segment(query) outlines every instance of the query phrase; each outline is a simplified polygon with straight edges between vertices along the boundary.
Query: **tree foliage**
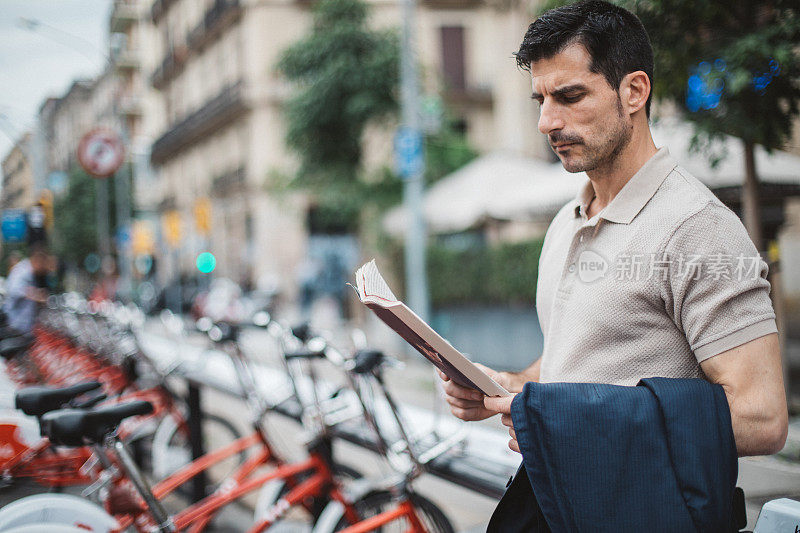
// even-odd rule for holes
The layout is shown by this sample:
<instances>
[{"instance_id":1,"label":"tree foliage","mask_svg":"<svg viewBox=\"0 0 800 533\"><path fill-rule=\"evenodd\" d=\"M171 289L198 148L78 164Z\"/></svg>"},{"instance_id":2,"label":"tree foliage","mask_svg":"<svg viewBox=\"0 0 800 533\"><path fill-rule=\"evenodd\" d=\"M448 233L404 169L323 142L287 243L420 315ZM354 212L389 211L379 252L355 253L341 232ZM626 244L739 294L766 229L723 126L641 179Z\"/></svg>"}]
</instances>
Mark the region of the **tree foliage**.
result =
<instances>
[{"instance_id":1,"label":"tree foliage","mask_svg":"<svg viewBox=\"0 0 800 533\"><path fill-rule=\"evenodd\" d=\"M301 168L296 180L300 186L324 186L332 181L346 183L358 180L362 153L362 135L368 123L391 114L397 110L397 90L399 79L399 41L395 32L370 30L367 25L368 6L360 0L322 0L315 6L313 27L309 34L282 53L278 68L289 80L296 83L298 90L285 106L288 121L287 144L300 156Z\"/></svg>"},{"instance_id":2,"label":"tree foliage","mask_svg":"<svg viewBox=\"0 0 800 533\"><path fill-rule=\"evenodd\" d=\"M781 148L788 141L800 104L800 12L796 1L779 0L770 2L751 0L726 1L720 0L625 0L620 3L635 12L640 17L650 36L654 47L655 67L654 96L659 99L674 102L697 127L699 132L712 137L728 134L769 149Z\"/></svg>"},{"instance_id":3,"label":"tree foliage","mask_svg":"<svg viewBox=\"0 0 800 533\"><path fill-rule=\"evenodd\" d=\"M97 181L81 170L75 169L69 175L67 192L62 196L56 198L54 204L53 249L60 259L74 265L81 265L87 254L97 252L96 199L96 191Z\"/></svg>"}]
</instances>

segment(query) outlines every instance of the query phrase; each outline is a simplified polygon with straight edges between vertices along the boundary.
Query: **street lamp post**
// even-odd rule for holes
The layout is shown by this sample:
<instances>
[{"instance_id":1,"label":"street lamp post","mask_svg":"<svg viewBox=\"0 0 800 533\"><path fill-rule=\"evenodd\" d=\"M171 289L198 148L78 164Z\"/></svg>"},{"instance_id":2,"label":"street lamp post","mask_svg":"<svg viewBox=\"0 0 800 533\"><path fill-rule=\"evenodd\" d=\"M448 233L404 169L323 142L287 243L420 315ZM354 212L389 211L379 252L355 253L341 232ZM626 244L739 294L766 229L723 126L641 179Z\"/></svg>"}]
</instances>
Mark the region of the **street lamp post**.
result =
<instances>
[{"instance_id":1,"label":"street lamp post","mask_svg":"<svg viewBox=\"0 0 800 533\"><path fill-rule=\"evenodd\" d=\"M421 150L418 151L419 164L412 164L404 184L404 202L410 217L410 223L407 230L405 252L406 288L410 307L424 320L428 319L429 307L425 261L426 233L422 210L424 186L424 161ZM403 16L403 29L401 55L401 97L402 123L415 141L421 145L419 89L417 75L417 64L415 48L416 0L402 0Z\"/></svg>"}]
</instances>

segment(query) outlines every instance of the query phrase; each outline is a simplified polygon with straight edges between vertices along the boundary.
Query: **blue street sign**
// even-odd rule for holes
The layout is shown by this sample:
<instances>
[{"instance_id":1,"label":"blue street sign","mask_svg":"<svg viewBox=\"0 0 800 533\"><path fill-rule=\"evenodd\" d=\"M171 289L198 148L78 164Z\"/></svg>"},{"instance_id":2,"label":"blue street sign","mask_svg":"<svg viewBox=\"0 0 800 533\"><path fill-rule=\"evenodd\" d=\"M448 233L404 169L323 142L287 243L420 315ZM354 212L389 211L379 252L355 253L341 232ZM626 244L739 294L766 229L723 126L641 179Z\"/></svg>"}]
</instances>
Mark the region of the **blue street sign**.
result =
<instances>
[{"instance_id":1,"label":"blue street sign","mask_svg":"<svg viewBox=\"0 0 800 533\"><path fill-rule=\"evenodd\" d=\"M117 246L121 249L126 249L130 246L131 242L131 234L130 227L126 226L123 226L118 228L116 232L116 236Z\"/></svg>"},{"instance_id":2,"label":"blue street sign","mask_svg":"<svg viewBox=\"0 0 800 533\"><path fill-rule=\"evenodd\" d=\"M66 172L60 171L54 171L48 174L47 181L48 188L56 194L62 194L66 191L68 183L68 176Z\"/></svg>"},{"instance_id":3,"label":"blue street sign","mask_svg":"<svg viewBox=\"0 0 800 533\"><path fill-rule=\"evenodd\" d=\"M421 132L407 127L401 127L396 133L394 142L397 173L404 179L412 177L422 171L424 167L423 144L423 137Z\"/></svg>"},{"instance_id":4,"label":"blue street sign","mask_svg":"<svg viewBox=\"0 0 800 533\"><path fill-rule=\"evenodd\" d=\"M2 231L3 240L8 243L17 243L24 242L27 232L27 217L25 211L21 209L7 209L2 214L2 218L0 222L0 228Z\"/></svg>"}]
</instances>

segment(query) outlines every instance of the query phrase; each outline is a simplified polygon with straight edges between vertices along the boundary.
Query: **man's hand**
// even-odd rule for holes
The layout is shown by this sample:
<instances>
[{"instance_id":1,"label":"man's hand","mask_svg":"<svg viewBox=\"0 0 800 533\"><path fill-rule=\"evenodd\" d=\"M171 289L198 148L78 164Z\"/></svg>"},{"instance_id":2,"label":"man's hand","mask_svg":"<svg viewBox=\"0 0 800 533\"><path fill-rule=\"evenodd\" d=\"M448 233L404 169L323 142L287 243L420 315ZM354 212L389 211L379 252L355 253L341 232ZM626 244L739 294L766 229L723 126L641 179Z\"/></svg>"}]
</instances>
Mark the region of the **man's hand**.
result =
<instances>
[{"instance_id":1,"label":"man's hand","mask_svg":"<svg viewBox=\"0 0 800 533\"><path fill-rule=\"evenodd\" d=\"M453 382L442 371L437 372L444 382L445 399L449 404L453 415L465 421L474 421L486 419L498 413L486 409L483 403L484 395L472 389L459 386ZM509 392L516 393L521 392L525 383L529 381L538 381L541 358L520 373L498 372L479 363L474 363L478 367Z\"/></svg>"},{"instance_id":2,"label":"man's hand","mask_svg":"<svg viewBox=\"0 0 800 533\"><path fill-rule=\"evenodd\" d=\"M459 385L454 382L445 374L441 370L437 370L440 377L444 382L445 399L450 406L451 413L458 418L467 421L474 421L483 420L496 414L496 412L488 410L484 407L483 400L485 396L480 392ZM498 379L501 374L483 365L476 363L478 367L493 379L502 385Z\"/></svg>"},{"instance_id":3,"label":"man's hand","mask_svg":"<svg viewBox=\"0 0 800 533\"><path fill-rule=\"evenodd\" d=\"M506 397L484 397L484 406L486 410L501 414L501 423L507 427L511 438L508 444L509 448L517 453L521 453L519 446L517 441L510 409L515 396L510 396Z\"/></svg>"},{"instance_id":4,"label":"man's hand","mask_svg":"<svg viewBox=\"0 0 800 533\"><path fill-rule=\"evenodd\" d=\"M26 298L33 301L41 304L46 303L48 294L45 289L32 287L28 287L26 290Z\"/></svg>"}]
</instances>

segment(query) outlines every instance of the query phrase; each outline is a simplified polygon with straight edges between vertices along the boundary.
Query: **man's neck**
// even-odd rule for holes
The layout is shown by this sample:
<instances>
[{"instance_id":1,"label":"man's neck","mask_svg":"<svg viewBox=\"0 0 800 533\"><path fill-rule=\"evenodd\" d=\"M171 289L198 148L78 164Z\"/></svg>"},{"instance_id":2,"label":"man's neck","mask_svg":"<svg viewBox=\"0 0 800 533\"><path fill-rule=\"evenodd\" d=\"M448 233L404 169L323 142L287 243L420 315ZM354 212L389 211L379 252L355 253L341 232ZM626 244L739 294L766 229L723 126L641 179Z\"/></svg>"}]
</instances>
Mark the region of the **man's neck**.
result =
<instances>
[{"instance_id":1,"label":"man's neck","mask_svg":"<svg viewBox=\"0 0 800 533\"><path fill-rule=\"evenodd\" d=\"M592 203L586 216L590 218L599 212L608 205L625 185L636 173L657 151L648 126L646 124L642 132L635 132L631 140L614 160L603 166L586 172L592 183L596 197Z\"/></svg>"}]
</instances>

